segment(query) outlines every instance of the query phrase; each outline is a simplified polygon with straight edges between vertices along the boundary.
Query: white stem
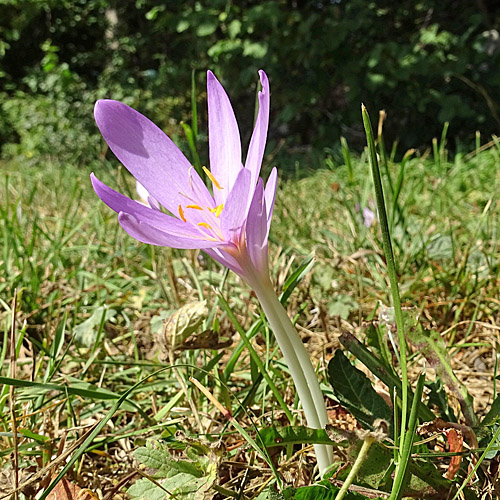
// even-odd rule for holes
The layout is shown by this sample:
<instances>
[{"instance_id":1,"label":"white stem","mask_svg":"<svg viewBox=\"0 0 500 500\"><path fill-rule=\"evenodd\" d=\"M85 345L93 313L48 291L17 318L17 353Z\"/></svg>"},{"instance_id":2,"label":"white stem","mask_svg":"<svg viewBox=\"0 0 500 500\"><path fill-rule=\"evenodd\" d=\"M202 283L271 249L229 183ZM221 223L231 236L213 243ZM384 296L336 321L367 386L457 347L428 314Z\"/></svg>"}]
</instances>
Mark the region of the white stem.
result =
<instances>
[{"instance_id":1,"label":"white stem","mask_svg":"<svg viewBox=\"0 0 500 500\"><path fill-rule=\"evenodd\" d=\"M328 422L328 418L323 395L319 383L318 378L313 367L309 356L299 335L278 298L269 279L260 278L248 280L260 302L289 369L303 407L308 426L312 428L323 429ZM322 476L333 461L333 454L331 445L314 445L320 473Z\"/></svg>"}]
</instances>

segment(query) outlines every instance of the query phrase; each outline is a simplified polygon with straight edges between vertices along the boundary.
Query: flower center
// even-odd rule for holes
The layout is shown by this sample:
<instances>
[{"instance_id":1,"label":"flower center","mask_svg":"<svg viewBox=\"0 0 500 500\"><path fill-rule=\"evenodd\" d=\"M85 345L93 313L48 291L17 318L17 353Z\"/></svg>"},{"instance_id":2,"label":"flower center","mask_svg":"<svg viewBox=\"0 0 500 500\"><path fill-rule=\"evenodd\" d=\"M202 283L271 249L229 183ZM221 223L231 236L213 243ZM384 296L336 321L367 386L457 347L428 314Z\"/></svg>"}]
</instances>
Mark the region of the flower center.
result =
<instances>
[{"instance_id":1,"label":"flower center","mask_svg":"<svg viewBox=\"0 0 500 500\"><path fill-rule=\"evenodd\" d=\"M180 193L188 199L191 203L183 206L179 203L178 210L179 216L182 221L186 223L189 222L199 227L202 235L207 238L215 241L224 240L220 227L219 218L224 208L224 204L222 203L213 208L197 204L196 200ZM202 167L205 172L212 182L215 188L219 190L224 189L213 175L206 167ZM198 211L203 213L197 215L189 211ZM209 234L206 233L208 229Z\"/></svg>"}]
</instances>

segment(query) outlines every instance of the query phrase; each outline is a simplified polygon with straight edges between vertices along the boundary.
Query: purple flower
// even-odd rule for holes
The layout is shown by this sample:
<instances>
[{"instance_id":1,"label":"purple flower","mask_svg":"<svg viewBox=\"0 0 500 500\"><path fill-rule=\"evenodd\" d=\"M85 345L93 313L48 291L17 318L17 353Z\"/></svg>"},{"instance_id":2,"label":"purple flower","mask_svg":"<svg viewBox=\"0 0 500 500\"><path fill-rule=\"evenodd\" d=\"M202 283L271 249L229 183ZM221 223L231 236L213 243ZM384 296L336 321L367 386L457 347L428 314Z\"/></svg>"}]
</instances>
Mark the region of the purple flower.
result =
<instances>
[{"instance_id":1,"label":"purple flower","mask_svg":"<svg viewBox=\"0 0 500 500\"><path fill-rule=\"evenodd\" d=\"M268 319L296 385L310 427L321 429L329 422L321 388L314 369L301 339L274 291L268 272L268 239L277 181L276 168L272 171L265 188L263 181L259 176L265 147L269 118L269 84L265 72L259 71L262 90L259 94L259 110L244 166L242 162L241 144L237 123L228 96L211 71L207 73L210 170L204 169L212 184L212 195L194 168L175 145L160 129L144 116L122 103L110 100L98 101L95 107L95 119L102 134L112 151L136 179L138 192L146 204L129 199L102 183L92 173L91 178L94 189L101 200L118 213L119 222L128 234L144 243L177 248L201 249L216 260L242 276L254 290ZM319 468L322 475L333 461L331 445L315 445Z\"/></svg>"},{"instance_id":2,"label":"purple flower","mask_svg":"<svg viewBox=\"0 0 500 500\"><path fill-rule=\"evenodd\" d=\"M147 206L130 199L108 187L91 174L92 185L100 199L117 213L120 224L129 235L144 243L175 248L200 249L247 280L251 280L256 273L267 276L268 270L267 245L277 181L276 168L272 171L265 188L263 181L259 176L265 147L269 118L269 81L263 70L259 71L262 90L259 94L259 111L251 139L245 164L242 164L241 142L237 122L227 94L212 72L207 73L210 169L203 168L212 182L213 194L208 189L194 168L177 147L155 124L138 112L122 103L111 100L99 100L95 106L95 120L106 142L117 157L149 194Z\"/></svg>"},{"instance_id":3,"label":"purple flower","mask_svg":"<svg viewBox=\"0 0 500 500\"><path fill-rule=\"evenodd\" d=\"M376 218L375 214L370 208L366 207L364 207L363 212L364 225L367 227L371 227L371 226L373 222Z\"/></svg>"}]
</instances>

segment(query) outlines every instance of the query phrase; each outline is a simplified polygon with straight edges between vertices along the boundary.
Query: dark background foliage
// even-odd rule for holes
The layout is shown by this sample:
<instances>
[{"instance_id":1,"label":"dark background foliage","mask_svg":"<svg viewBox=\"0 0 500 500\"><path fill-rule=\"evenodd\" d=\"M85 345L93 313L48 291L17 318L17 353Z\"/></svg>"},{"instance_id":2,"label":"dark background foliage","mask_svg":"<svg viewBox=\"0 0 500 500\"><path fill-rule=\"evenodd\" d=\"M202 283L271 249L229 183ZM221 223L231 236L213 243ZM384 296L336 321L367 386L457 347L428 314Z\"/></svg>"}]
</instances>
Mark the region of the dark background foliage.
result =
<instances>
[{"instance_id":1,"label":"dark background foliage","mask_svg":"<svg viewBox=\"0 0 500 500\"><path fill-rule=\"evenodd\" d=\"M459 148L473 140L477 129L486 137L499 131L500 65L500 3L495 0L413 0L245 1L230 3L220 0L207 2L134 0L0 0L0 137L5 157L20 155L35 159L48 155L65 162L92 161L102 146L92 118L93 101L101 97L120 99L144 112L173 136L180 134L179 120L190 120L191 71L196 70L199 104L204 100L205 70L211 68L226 86L236 109L244 139L248 139L254 111L257 69L266 69L272 84L272 121L270 150L289 151L291 146L301 150L320 152L337 144L340 135L346 136L351 146L360 149L363 144L359 104L364 101L374 117L381 108L389 114L383 129L388 142L399 140L401 154L408 147L426 147L441 131L445 122L450 121L450 133ZM205 105L200 106L203 131Z\"/></svg>"}]
</instances>

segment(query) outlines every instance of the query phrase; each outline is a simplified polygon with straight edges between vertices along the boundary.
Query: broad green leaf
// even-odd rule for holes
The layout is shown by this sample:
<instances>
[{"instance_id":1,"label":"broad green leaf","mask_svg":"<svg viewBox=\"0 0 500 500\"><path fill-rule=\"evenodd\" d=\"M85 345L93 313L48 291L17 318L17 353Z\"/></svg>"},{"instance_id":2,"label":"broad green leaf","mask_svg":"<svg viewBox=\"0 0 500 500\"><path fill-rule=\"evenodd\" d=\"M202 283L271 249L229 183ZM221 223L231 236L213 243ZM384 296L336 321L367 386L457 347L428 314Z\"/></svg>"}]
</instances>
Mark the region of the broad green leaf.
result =
<instances>
[{"instance_id":1,"label":"broad green leaf","mask_svg":"<svg viewBox=\"0 0 500 500\"><path fill-rule=\"evenodd\" d=\"M167 492L158 486L147 478L142 478L135 483L127 490L128 495L133 499L161 500L168 498Z\"/></svg>"},{"instance_id":2,"label":"broad green leaf","mask_svg":"<svg viewBox=\"0 0 500 500\"><path fill-rule=\"evenodd\" d=\"M147 467L148 473L154 481L143 477L128 489L128 494L135 500L162 500L174 496L180 499L199 500L205 499L206 494L217 480L218 466L221 454L201 442L185 439L188 441L175 443L175 449L184 449L184 456L172 455L168 446L159 442L147 442L145 447L141 447L135 450L134 455L139 462Z\"/></svg>"},{"instance_id":3,"label":"broad green leaf","mask_svg":"<svg viewBox=\"0 0 500 500\"><path fill-rule=\"evenodd\" d=\"M358 473L358 477L362 484L365 484L372 488L378 489L385 485L390 478L393 471L392 462L392 456L387 452L387 448L376 442L370 449L367 456ZM351 459L355 460L357 454L353 456L354 448L351 454Z\"/></svg>"},{"instance_id":4,"label":"broad green leaf","mask_svg":"<svg viewBox=\"0 0 500 500\"><path fill-rule=\"evenodd\" d=\"M372 428L373 424L376 419L381 419L389 423L392 422L392 411L380 395L378 395L366 375L352 365L341 350L337 350L334 356L330 361L328 367L328 374L335 396L344 407L353 414L360 424L364 427Z\"/></svg>"}]
</instances>

